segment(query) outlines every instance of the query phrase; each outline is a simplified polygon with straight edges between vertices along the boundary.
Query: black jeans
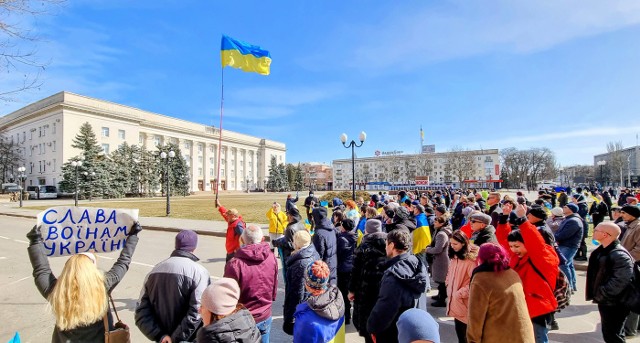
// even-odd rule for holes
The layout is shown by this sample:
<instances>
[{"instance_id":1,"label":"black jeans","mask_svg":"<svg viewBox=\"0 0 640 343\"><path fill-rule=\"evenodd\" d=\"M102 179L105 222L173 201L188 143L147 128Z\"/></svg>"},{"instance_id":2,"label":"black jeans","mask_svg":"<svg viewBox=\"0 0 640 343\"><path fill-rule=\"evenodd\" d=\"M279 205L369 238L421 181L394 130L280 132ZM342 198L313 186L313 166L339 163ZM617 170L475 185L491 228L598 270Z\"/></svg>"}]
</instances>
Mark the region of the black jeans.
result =
<instances>
[{"instance_id":1,"label":"black jeans","mask_svg":"<svg viewBox=\"0 0 640 343\"><path fill-rule=\"evenodd\" d=\"M454 322L456 334L458 338L458 343L467 343L466 335L467 329L467 324L464 323L454 318Z\"/></svg>"},{"instance_id":2,"label":"black jeans","mask_svg":"<svg viewBox=\"0 0 640 343\"><path fill-rule=\"evenodd\" d=\"M337 278L338 283L338 287L343 297L345 308L344 317L347 324L351 322L351 304L348 298L348 286L350 279L351 275L350 271L346 273L338 273Z\"/></svg>"},{"instance_id":3,"label":"black jeans","mask_svg":"<svg viewBox=\"0 0 640 343\"><path fill-rule=\"evenodd\" d=\"M629 310L620 305L616 306L610 306L597 304L601 319L601 327L603 338L606 343L620 343L625 342L625 338L623 330L624 327L625 319L629 313Z\"/></svg>"}]
</instances>

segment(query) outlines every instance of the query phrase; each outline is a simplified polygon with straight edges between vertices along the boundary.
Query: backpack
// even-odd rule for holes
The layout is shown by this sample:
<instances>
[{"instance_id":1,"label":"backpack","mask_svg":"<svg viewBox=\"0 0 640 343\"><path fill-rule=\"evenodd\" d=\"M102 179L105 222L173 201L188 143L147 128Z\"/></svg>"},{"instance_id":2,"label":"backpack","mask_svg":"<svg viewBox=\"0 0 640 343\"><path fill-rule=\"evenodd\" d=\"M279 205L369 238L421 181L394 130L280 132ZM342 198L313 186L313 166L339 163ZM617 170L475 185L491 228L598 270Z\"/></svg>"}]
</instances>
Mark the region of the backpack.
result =
<instances>
[{"instance_id":1,"label":"backpack","mask_svg":"<svg viewBox=\"0 0 640 343\"><path fill-rule=\"evenodd\" d=\"M557 310L561 310L565 308L570 305L571 290L568 279L562 270L558 269L558 273L556 279L555 287L552 287L555 298L557 302ZM530 259L529 261L534 271L544 280L548 283L548 282L541 272L537 269Z\"/></svg>"}]
</instances>

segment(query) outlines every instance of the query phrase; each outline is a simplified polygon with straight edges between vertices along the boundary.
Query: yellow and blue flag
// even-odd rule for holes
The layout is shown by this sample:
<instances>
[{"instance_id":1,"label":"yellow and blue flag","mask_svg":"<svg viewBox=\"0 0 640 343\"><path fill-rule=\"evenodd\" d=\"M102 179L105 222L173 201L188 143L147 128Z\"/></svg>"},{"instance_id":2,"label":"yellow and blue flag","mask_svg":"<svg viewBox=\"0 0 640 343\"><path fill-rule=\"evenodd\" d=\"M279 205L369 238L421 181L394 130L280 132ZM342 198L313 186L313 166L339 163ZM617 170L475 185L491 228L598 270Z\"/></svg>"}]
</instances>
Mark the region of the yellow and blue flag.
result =
<instances>
[{"instance_id":1,"label":"yellow and blue flag","mask_svg":"<svg viewBox=\"0 0 640 343\"><path fill-rule=\"evenodd\" d=\"M259 46L252 45L242 41L236 40L223 34L221 44L221 57L222 67L231 66L231 67L240 69L246 72L255 72L262 75L270 75L270 70L271 58L269 52L260 48Z\"/></svg>"}]
</instances>

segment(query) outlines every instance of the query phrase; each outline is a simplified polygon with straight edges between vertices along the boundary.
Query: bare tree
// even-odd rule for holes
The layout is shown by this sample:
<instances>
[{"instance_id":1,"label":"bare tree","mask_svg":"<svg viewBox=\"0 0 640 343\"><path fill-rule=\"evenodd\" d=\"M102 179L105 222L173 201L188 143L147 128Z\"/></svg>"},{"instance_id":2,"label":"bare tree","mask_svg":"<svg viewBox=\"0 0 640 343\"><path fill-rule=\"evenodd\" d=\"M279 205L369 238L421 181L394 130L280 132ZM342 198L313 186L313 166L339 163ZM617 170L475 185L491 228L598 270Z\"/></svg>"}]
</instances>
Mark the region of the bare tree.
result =
<instances>
[{"instance_id":1,"label":"bare tree","mask_svg":"<svg viewBox=\"0 0 640 343\"><path fill-rule=\"evenodd\" d=\"M609 154L609 160L606 165L608 170L612 175L614 177L619 175L620 179L620 186L624 183L623 175L623 171L625 167L626 160L626 156L622 152L623 148L622 142L618 141L619 142L611 142L607 143L607 150Z\"/></svg>"},{"instance_id":2,"label":"bare tree","mask_svg":"<svg viewBox=\"0 0 640 343\"><path fill-rule=\"evenodd\" d=\"M474 174L474 162L472 153L459 147L454 147L446 154L445 173L445 181L447 177L454 176L456 177L461 187L464 180L468 180L472 178ZM448 181L451 181L450 177Z\"/></svg>"},{"instance_id":3,"label":"bare tree","mask_svg":"<svg viewBox=\"0 0 640 343\"><path fill-rule=\"evenodd\" d=\"M36 17L50 13L53 6L59 6L65 0L0 0L0 73L7 75L11 73L18 74L19 81L6 83L0 89L0 101L6 102L15 100L14 96L23 91L40 87L42 83L40 75L48 63L42 61L37 58L37 52L36 43L41 39L32 33L30 29L21 23L29 21L24 17Z\"/></svg>"},{"instance_id":4,"label":"bare tree","mask_svg":"<svg viewBox=\"0 0 640 343\"><path fill-rule=\"evenodd\" d=\"M552 179L556 177L557 173L556 163L554 153L547 148L533 148L526 150L520 150L512 147L501 150L502 175L505 179L505 187L518 188L523 187L534 188L539 180Z\"/></svg>"}]
</instances>

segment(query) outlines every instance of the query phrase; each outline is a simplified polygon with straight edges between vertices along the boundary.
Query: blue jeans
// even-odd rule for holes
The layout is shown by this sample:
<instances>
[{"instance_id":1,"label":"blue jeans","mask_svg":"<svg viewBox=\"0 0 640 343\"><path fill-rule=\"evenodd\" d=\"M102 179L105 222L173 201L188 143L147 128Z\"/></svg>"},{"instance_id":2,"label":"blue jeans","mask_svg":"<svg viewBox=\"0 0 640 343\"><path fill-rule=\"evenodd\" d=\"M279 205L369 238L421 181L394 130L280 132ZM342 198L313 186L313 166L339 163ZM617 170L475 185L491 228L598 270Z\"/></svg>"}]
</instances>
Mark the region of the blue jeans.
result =
<instances>
[{"instance_id":1,"label":"blue jeans","mask_svg":"<svg viewBox=\"0 0 640 343\"><path fill-rule=\"evenodd\" d=\"M548 343L548 328L546 327L536 323L531 323L533 324L533 328L535 341L537 343Z\"/></svg>"},{"instance_id":2,"label":"blue jeans","mask_svg":"<svg viewBox=\"0 0 640 343\"><path fill-rule=\"evenodd\" d=\"M269 343L271 325L272 323L272 317L269 317L269 318L256 324L256 326L260 332L262 337L261 342L264 343Z\"/></svg>"},{"instance_id":3,"label":"blue jeans","mask_svg":"<svg viewBox=\"0 0 640 343\"><path fill-rule=\"evenodd\" d=\"M560 269L564 272L568 279L569 283L571 286L573 291L577 291L576 282L576 276L575 269L573 264L573 260L579 248L568 247L564 246L558 246L558 249L563 255L567 260L565 264L560 266Z\"/></svg>"}]
</instances>

